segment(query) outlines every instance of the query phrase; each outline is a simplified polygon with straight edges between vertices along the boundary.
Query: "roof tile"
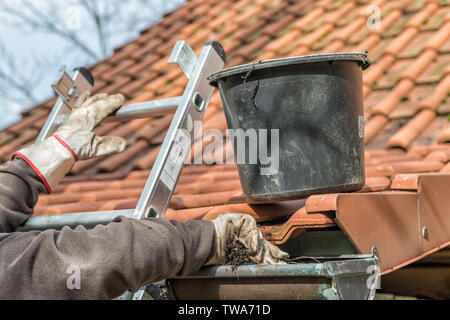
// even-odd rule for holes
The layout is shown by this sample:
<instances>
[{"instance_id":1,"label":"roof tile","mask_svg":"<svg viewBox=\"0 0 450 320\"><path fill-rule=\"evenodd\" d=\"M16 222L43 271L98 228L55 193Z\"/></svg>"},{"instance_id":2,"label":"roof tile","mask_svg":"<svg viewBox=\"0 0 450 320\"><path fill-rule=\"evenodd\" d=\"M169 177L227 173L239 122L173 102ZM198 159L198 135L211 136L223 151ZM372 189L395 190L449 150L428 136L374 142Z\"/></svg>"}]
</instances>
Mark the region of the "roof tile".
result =
<instances>
[{"instance_id":1,"label":"roof tile","mask_svg":"<svg viewBox=\"0 0 450 320\"><path fill-rule=\"evenodd\" d=\"M414 161L398 162L387 164L381 164L377 166L371 167L366 168L366 174L368 177L383 176L391 176L395 174L402 173L432 172L438 171L445 166L439 161L429 161L423 160L421 161Z\"/></svg>"},{"instance_id":2,"label":"roof tile","mask_svg":"<svg viewBox=\"0 0 450 320\"><path fill-rule=\"evenodd\" d=\"M155 136L165 129L168 128L173 118L173 115L169 115L154 119L153 119L147 124L146 124L141 128L137 131L136 136L137 138L141 138L149 140L148 141Z\"/></svg>"},{"instance_id":3,"label":"roof tile","mask_svg":"<svg viewBox=\"0 0 450 320\"><path fill-rule=\"evenodd\" d=\"M432 110L436 110L443 100L447 98L447 97L450 92L450 74L447 74L444 79L440 82L439 82L430 98L420 104L419 108L428 108Z\"/></svg>"},{"instance_id":4,"label":"roof tile","mask_svg":"<svg viewBox=\"0 0 450 320\"><path fill-rule=\"evenodd\" d=\"M138 159L134 162L133 167L134 169L138 169L142 170L143 169L147 169L151 168L156 160L158 154L160 150L160 146L154 148L149 152Z\"/></svg>"},{"instance_id":5,"label":"roof tile","mask_svg":"<svg viewBox=\"0 0 450 320\"><path fill-rule=\"evenodd\" d=\"M402 15L401 10L393 10L383 17L382 16L380 27L378 28L374 28L370 29L370 32L373 33L382 34L391 27L394 23L398 21Z\"/></svg>"},{"instance_id":6,"label":"roof tile","mask_svg":"<svg viewBox=\"0 0 450 320\"><path fill-rule=\"evenodd\" d=\"M139 153L144 150L148 146L148 142L143 139L139 139L137 142L130 146L121 153L112 156L102 161L98 166L98 171L105 171L109 172L115 170L121 165L131 160Z\"/></svg>"},{"instance_id":7,"label":"roof tile","mask_svg":"<svg viewBox=\"0 0 450 320\"><path fill-rule=\"evenodd\" d=\"M422 25L432 14L434 12L437 10L438 6L436 3L432 2L428 3L426 6L420 10L418 10L416 14L410 19L408 21L405 26L408 27L413 27L417 29L419 29Z\"/></svg>"},{"instance_id":8,"label":"roof tile","mask_svg":"<svg viewBox=\"0 0 450 320\"><path fill-rule=\"evenodd\" d=\"M327 228L335 226L334 221L325 215L319 214L308 214L304 208L302 208L297 211L282 225L262 226L261 230L265 238L275 244L281 244L285 242L290 238L293 238L299 235L300 233L309 229L323 228Z\"/></svg>"},{"instance_id":9,"label":"roof tile","mask_svg":"<svg viewBox=\"0 0 450 320\"><path fill-rule=\"evenodd\" d=\"M448 124L445 130L439 135L438 140L439 143L445 143L450 142L450 124Z\"/></svg>"},{"instance_id":10,"label":"roof tile","mask_svg":"<svg viewBox=\"0 0 450 320\"><path fill-rule=\"evenodd\" d=\"M26 144L31 143L33 138L39 133L36 129L26 129L28 130L24 130L20 136L16 138L11 142L7 144L0 148L0 158L3 158L4 160L9 159L12 154L13 153L18 149Z\"/></svg>"},{"instance_id":11,"label":"roof tile","mask_svg":"<svg viewBox=\"0 0 450 320\"><path fill-rule=\"evenodd\" d=\"M424 109L421 111L411 120L394 135L389 139L388 144L389 147L398 147L406 149L419 134L433 121L436 116L434 111Z\"/></svg>"},{"instance_id":12,"label":"roof tile","mask_svg":"<svg viewBox=\"0 0 450 320\"><path fill-rule=\"evenodd\" d=\"M402 98L408 94L410 90L414 87L414 82L410 79L404 79L397 83L397 84L379 103L372 108L370 114L374 115L375 114L381 114L386 116L390 114L390 113L396 106L400 102Z\"/></svg>"}]
</instances>

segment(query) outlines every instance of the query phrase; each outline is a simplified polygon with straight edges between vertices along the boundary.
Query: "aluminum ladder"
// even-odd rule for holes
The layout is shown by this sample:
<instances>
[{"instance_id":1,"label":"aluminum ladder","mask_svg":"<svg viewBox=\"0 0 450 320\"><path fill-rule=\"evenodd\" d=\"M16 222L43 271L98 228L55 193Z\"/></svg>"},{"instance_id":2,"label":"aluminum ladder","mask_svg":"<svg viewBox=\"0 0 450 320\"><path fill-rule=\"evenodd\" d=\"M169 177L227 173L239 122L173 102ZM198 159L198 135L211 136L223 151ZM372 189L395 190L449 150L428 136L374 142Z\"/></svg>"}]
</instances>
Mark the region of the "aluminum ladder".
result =
<instances>
[{"instance_id":1,"label":"aluminum ladder","mask_svg":"<svg viewBox=\"0 0 450 320\"><path fill-rule=\"evenodd\" d=\"M107 224L120 215L137 219L149 217L163 217L166 210L182 170L184 162L191 149L197 128L194 123L203 119L204 114L214 90L207 79L208 76L223 69L226 60L223 48L218 41L212 41L206 42L198 58L190 46L184 41L177 41L174 47L168 62L177 64L189 80L182 96L133 104L126 104L122 106L112 115L106 118L103 122L118 121L139 118L159 116L175 112L173 119L163 142L159 153L147 180L135 209L75 213L30 217L26 223L19 228L20 231L54 229L60 229L65 226L74 227L81 225L89 228L99 224ZM72 77L62 68L58 77L52 86L59 97L49 115L35 142L39 142L43 140L67 119L77 96L93 87L94 79L88 69L84 68L77 69Z\"/></svg>"}]
</instances>

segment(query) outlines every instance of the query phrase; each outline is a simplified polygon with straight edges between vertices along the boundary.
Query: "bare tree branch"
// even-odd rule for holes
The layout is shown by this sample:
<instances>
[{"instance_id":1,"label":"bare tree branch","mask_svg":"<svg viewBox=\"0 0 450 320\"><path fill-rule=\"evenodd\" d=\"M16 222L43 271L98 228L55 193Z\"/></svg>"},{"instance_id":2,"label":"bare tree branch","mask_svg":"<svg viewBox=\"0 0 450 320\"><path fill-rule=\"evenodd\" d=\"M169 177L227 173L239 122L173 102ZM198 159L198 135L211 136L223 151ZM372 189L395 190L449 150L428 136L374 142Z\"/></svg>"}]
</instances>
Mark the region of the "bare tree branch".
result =
<instances>
[{"instance_id":1,"label":"bare tree branch","mask_svg":"<svg viewBox=\"0 0 450 320\"><path fill-rule=\"evenodd\" d=\"M92 58L99 60L100 56L92 50L89 46L79 39L75 32L64 27L61 22L47 15L34 6L31 1L26 1L22 0L23 5L27 7L32 14L32 16L28 15L22 11L16 9L5 3L2 5L2 9L7 13L16 18L24 24L41 31L51 33L59 36L63 39L70 42Z\"/></svg>"},{"instance_id":2,"label":"bare tree branch","mask_svg":"<svg viewBox=\"0 0 450 320\"><path fill-rule=\"evenodd\" d=\"M4 81L8 85L20 92L28 99L33 103L36 103L37 100L33 93L33 82L28 79L22 77L18 74L15 60L12 55L8 53L3 43L0 41L0 56L2 61L6 62L4 67L0 68L0 80ZM6 91L5 86L4 85L2 91Z\"/></svg>"},{"instance_id":3,"label":"bare tree branch","mask_svg":"<svg viewBox=\"0 0 450 320\"><path fill-rule=\"evenodd\" d=\"M32 63L31 68L26 68L24 63L15 59L21 54L5 51L0 34L0 55L1 59L0 72L0 101L15 104L17 108L33 104L44 98L43 93L51 91L41 83L49 81L49 72L57 69L60 64L77 64L72 66L95 63L113 52L113 47L119 45L137 35L140 30L150 25L158 19L169 9L173 8L186 0L72 0L68 1L54 0L39 1L33 0L0 0L0 24L28 34L38 32L44 35L50 35L61 39L68 44L57 52L53 50L43 51L36 57L28 57L24 60ZM80 14L78 26L70 25L70 17L74 18L71 8ZM54 45L50 39L44 43L48 45Z\"/></svg>"},{"instance_id":4,"label":"bare tree branch","mask_svg":"<svg viewBox=\"0 0 450 320\"><path fill-rule=\"evenodd\" d=\"M98 3L95 1L89 1L92 3L90 3L86 0L80 0L80 2L82 6L86 10L88 14L92 19L96 28L98 40L99 42L101 51L103 56L106 56L107 52L107 48L106 39L103 28L103 24L104 20L102 18L98 8Z\"/></svg>"}]
</instances>

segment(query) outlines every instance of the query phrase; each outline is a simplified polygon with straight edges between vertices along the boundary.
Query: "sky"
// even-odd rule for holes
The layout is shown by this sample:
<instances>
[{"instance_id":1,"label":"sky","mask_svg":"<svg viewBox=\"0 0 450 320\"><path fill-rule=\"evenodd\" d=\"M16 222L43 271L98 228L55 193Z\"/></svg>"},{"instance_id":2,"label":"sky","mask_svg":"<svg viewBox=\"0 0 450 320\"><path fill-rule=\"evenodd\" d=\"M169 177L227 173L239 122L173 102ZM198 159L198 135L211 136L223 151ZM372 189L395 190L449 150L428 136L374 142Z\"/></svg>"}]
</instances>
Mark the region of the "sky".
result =
<instances>
[{"instance_id":1,"label":"sky","mask_svg":"<svg viewBox=\"0 0 450 320\"><path fill-rule=\"evenodd\" d=\"M35 102L28 100L8 82L0 82L0 130L21 119L20 112L28 109L41 102L46 100L53 95L50 85L56 77L61 66L66 64L68 71L78 66L89 66L102 59L94 59L59 36L25 27L4 11L0 11L0 44L3 49L0 53L0 70L8 70L13 77L29 79L33 86L32 93L36 100ZM139 31L158 22L162 17L163 13L170 11L183 4L186 0L120 0L125 4L111 27L109 39L110 43L107 55L112 55L114 47L117 47L139 36ZM82 40L87 43L100 55L100 49L92 20L81 6L77 0L33 0L34 4L41 10L54 16L66 26L74 29ZM15 9L26 12L26 2L31 0L2 0L12 5ZM59 7L56 13L49 6L55 1ZM101 5L111 0L88 0L97 1ZM15 69L11 70L10 60L14 61ZM115 33L115 29L123 31Z\"/></svg>"}]
</instances>

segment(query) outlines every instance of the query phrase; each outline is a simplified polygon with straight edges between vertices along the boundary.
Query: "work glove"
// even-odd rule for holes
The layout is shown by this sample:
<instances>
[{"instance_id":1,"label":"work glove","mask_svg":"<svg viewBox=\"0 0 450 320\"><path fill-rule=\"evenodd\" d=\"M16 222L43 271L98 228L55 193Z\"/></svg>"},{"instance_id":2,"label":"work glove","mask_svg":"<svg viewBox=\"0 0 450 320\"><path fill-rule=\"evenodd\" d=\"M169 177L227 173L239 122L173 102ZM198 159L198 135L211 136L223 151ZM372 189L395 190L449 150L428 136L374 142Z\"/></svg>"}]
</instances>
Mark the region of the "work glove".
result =
<instances>
[{"instance_id":1,"label":"work glove","mask_svg":"<svg viewBox=\"0 0 450 320\"><path fill-rule=\"evenodd\" d=\"M260 231L254 218L247 214L241 214L231 213L222 215L212 221L214 225L216 233L216 251L214 255L205 265L223 265L227 263L226 244L234 239L238 239L247 248L248 256L255 264L276 264L285 263L285 260L289 257L287 253L283 251L263 238L261 231Z\"/></svg>"},{"instance_id":2,"label":"work glove","mask_svg":"<svg viewBox=\"0 0 450 320\"><path fill-rule=\"evenodd\" d=\"M126 142L124 138L113 136L97 136L93 133L93 129L105 118L112 113L124 103L124 99L123 95L119 94L110 95L106 94L98 94L89 98L91 92L84 92L75 102L70 115L66 122L59 127L53 135L38 143L25 148L13 154L13 157L18 156L27 162L39 176L50 193L59 182L70 170L76 161L120 152L124 150L126 146Z\"/></svg>"}]
</instances>

